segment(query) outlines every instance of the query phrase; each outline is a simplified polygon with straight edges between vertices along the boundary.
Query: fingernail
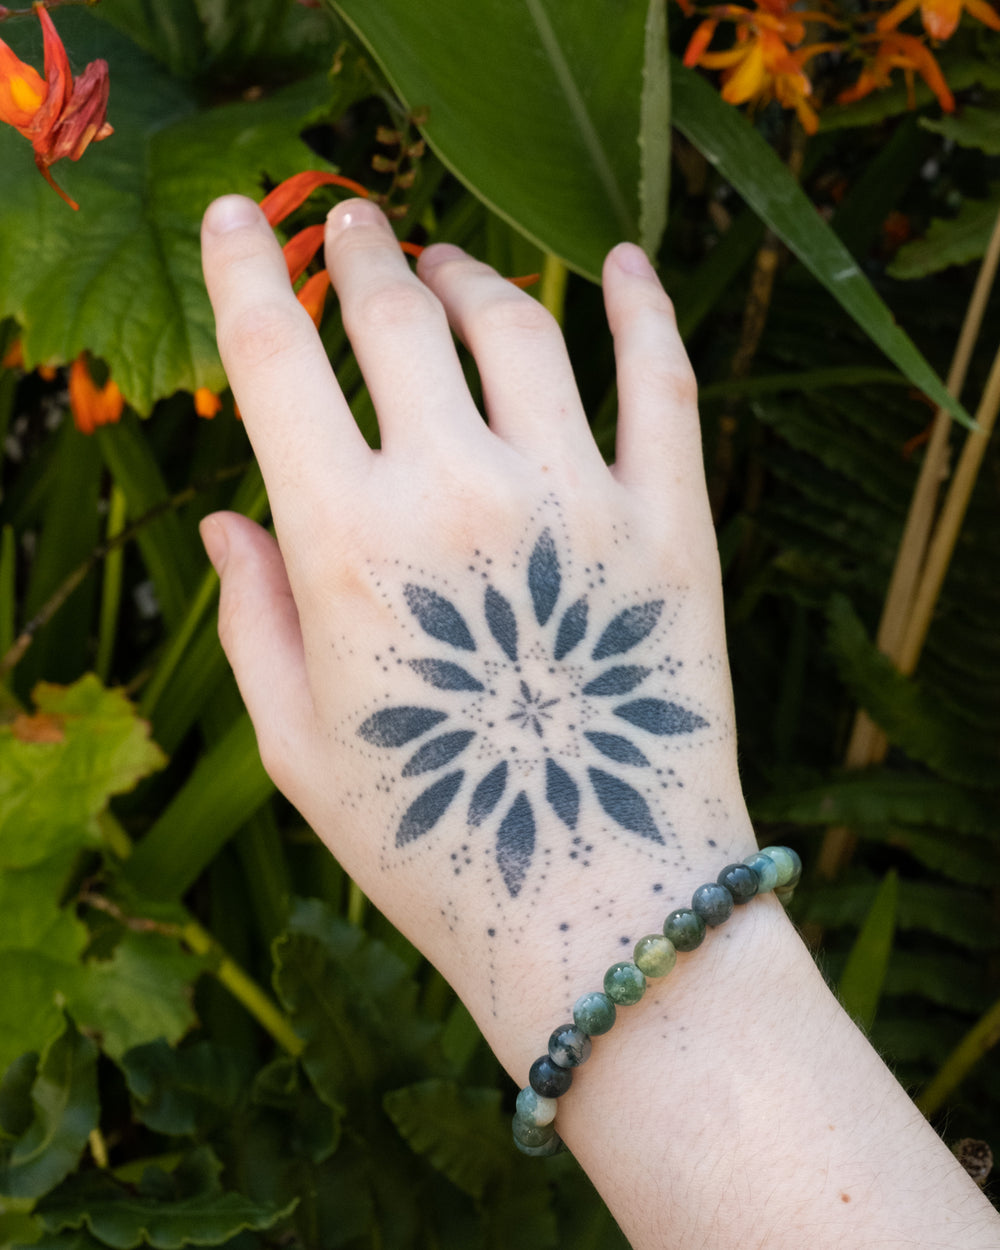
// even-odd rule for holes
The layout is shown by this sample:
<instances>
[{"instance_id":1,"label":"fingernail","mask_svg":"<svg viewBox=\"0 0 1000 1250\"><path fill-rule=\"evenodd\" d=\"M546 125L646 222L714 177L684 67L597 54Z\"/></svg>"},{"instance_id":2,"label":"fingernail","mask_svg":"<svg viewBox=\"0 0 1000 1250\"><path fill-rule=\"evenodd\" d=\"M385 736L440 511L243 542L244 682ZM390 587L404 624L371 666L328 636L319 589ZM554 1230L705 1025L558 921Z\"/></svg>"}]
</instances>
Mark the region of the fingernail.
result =
<instances>
[{"instance_id":1,"label":"fingernail","mask_svg":"<svg viewBox=\"0 0 1000 1250\"><path fill-rule=\"evenodd\" d=\"M656 276L655 271L644 251L636 245L629 243L621 243L614 248L612 253L614 261L623 272L636 276L648 278Z\"/></svg>"},{"instance_id":2,"label":"fingernail","mask_svg":"<svg viewBox=\"0 0 1000 1250\"><path fill-rule=\"evenodd\" d=\"M384 216L377 206L370 201L358 198L340 202L329 212L327 220L331 229L340 230L359 225L378 225L388 230L388 224Z\"/></svg>"},{"instance_id":3,"label":"fingernail","mask_svg":"<svg viewBox=\"0 0 1000 1250\"><path fill-rule=\"evenodd\" d=\"M199 527L201 538L207 554L217 574L221 575L227 562L229 551L228 541L224 527L214 516L209 515L201 520Z\"/></svg>"},{"instance_id":4,"label":"fingernail","mask_svg":"<svg viewBox=\"0 0 1000 1250\"><path fill-rule=\"evenodd\" d=\"M204 221L205 229L212 234L222 234L232 230L253 224L260 215L260 211L257 205L246 197L235 195L228 195L215 200L206 210Z\"/></svg>"}]
</instances>

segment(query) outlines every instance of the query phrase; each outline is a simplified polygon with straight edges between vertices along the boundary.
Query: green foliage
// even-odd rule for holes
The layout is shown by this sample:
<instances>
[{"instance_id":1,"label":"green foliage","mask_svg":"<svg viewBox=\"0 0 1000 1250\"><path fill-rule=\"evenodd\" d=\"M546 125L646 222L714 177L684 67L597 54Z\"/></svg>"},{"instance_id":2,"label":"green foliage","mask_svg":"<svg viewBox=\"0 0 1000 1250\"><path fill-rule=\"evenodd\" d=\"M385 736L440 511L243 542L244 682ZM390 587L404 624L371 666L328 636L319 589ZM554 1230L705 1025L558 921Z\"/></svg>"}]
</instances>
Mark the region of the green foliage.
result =
<instances>
[{"instance_id":1,"label":"green foliage","mask_svg":"<svg viewBox=\"0 0 1000 1250\"><path fill-rule=\"evenodd\" d=\"M898 893L898 876L895 870L890 870L885 876L849 954L838 983L838 991L843 1006L862 1028L870 1030L875 1017L893 945Z\"/></svg>"}]
</instances>

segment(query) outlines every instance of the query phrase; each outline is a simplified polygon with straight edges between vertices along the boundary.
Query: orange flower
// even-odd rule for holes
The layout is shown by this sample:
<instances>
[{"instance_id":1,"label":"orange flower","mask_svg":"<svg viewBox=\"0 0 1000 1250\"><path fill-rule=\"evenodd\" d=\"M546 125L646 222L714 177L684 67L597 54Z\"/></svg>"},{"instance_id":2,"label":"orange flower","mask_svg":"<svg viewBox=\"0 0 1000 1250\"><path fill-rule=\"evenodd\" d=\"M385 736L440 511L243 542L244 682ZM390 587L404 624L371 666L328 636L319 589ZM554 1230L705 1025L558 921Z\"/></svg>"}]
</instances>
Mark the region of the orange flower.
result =
<instances>
[{"instance_id":1,"label":"orange flower","mask_svg":"<svg viewBox=\"0 0 1000 1250\"><path fill-rule=\"evenodd\" d=\"M954 98L934 57L919 37L895 32L889 32L863 36L863 40L879 40L874 55L867 60L855 84L840 93L837 98L838 103L850 103L866 96L875 90L889 86L892 70L903 69L906 79L909 107L915 107L914 72L919 73L934 93L945 112L952 112L955 107Z\"/></svg>"},{"instance_id":2,"label":"orange flower","mask_svg":"<svg viewBox=\"0 0 1000 1250\"><path fill-rule=\"evenodd\" d=\"M811 134L818 130L818 118L811 104L812 85L803 68L809 59L832 46L826 43L797 48L806 35L805 20L830 22L822 13L792 11L786 0L762 0L757 9L753 10L731 4L717 6L695 31L684 56L684 65L723 70L721 95L728 103L737 104L776 99L786 108L794 109L804 129ZM736 24L736 46L728 51L711 52L707 49L721 20L729 20Z\"/></svg>"},{"instance_id":3,"label":"orange flower","mask_svg":"<svg viewBox=\"0 0 1000 1250\"><path fill-rule=\"evenodd\" d=\"M993 30L1000 30L1000 16L986 0L902 0L879 19L875 27L879 33L894 31L902 22L919 8L924 29L934 41L944 41L950 38L959 24L963 9Z\"/></svg>"},{"instance_id":4,"label":"orange flower","mask_svg":"<svg viewBox=\"0 0 1000 1250\"><path fill-rule=\"evenodd\" d=\"M207 387L198 387L193 394L193 398L196 414L200 417L208 419L214 418L222 408L222 401L216 393Z\"/></svg>"},{"instance_id":5,"label":"orange flower","mask_svg":"<svg viewBox=\"0 0 1000 1250\"><path fill-rule=\"evenodd\" d=\"M97 427L118 422L124 409L124 400L116 383L109 376L103 386L99 386L93 379L84 353L72 363L69 375L69 402L75 425L82 433L92 434Z\"/></svg>"},{"instance_id":6,"label":"orange flower","mask_svg":"<svg viewBox=\"0 0 1000 1250\"><path fill-rule=\"evenodd\" d=\"M0 39L0 120L11 125L32 143L36 165L45 179L74 210L79 207L56 184L49 170L50 165L63 158L79 160L90 143L108 137L113 131L106 119L109 88L108 67L104 60L92 61L74 83L65 48L41 0L33 5L43 29L45 78L31 66L19 60L7 44Z\"/></svg>"}]
</instances>

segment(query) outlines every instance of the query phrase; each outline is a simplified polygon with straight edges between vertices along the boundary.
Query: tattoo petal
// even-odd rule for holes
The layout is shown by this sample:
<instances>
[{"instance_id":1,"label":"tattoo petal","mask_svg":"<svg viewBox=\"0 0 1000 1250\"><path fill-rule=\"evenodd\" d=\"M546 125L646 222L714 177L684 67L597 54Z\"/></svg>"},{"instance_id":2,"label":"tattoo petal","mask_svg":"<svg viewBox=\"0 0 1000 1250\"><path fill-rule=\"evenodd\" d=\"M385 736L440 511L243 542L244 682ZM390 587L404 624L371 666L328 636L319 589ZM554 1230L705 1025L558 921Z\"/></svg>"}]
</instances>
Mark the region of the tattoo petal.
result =
<instances>
[{"instance_id":1,"label":"tattoo petal","mask_svg":"<svg viewBox=\"0 0 1000 1250\"><path fill-rule=\"evenodd\" d=\"M529 559L528 572L528 585L538 623L543 626L550 618L559 594L561 583L560 567L554 540L550 531L547 527L539 537Z\"/></svg>"},{"instance_id":2,"label":"tattoo petal","mask_svg":"<svg viewBox=\"0 0 1000 1250\"><path fill-rule=\"evenodd\" d=\"M444 814L460 788L464 775L464 771L457 771L437 780L419 795L403 815L396 833L396 844L399 848L427 833Z\"/></svg>"},{"instance_id":3,"label":"tattoo petal","mask_svg":"<svg viewBox=\"0 0 1000 1250\"><path fill-rule=\"evenodd\" d=\"M439 689L454 691L467 691L480 692L485 689L482 683L458 664L448 661L427 658L410 660L408 665L429 684Z\"/></svg>"},{"instance_id":4,"label":"tattoo petal","mask_svg":"<svg viewBox=\"0 0 1000 1250\"><path fill-rule=\"evenodd\" d=\"M485 594L485 613L487 624L491 633L509 660L516 663L518 657L518 632L515 614L509 601L492 587L487 587Z\"/></svg>"},{"instance_id":5,"label":"tattoo petal","mask_svg":"<svg viewBox=\"0 0 1000 1250\"><path fill-rule=\"evenodd\" d=\"M463 617L451 602L430 588L407 583L404 587L404 596L410 610L427 634L458 649L470 651L476 651L474 639Z\"/></svg>"},{"instance_id":6,"label":"tattoo petal","mask_svg":"<svg viewBox=\"0 0 1000 1250\"><path fill-rule=\"evenodd\" d=\"M532 809L525 792L521 791L514 800L497 833L496 852L497 864L509 893L513 897L517 896L530 867L535 845L535 822Z\"/></svg>"},{"instance_id":7,"label":"tattoo petal","mask_svg":"<svg viewBox=\"0 0 1000 1250\"><path fill-rule=\"evenodd\" d=\"M699 715L672 702L654 698L641 698L622 705L614 709L614 714L639 728L658 735L672 735L690 733L708 725L708 721Z\"/></svg>"},{"instance_id":8,"label":"tattoo petal","mask_svg":"<svg viewBox=\"0 0 1000 1250\"><path fill-rule=\"evenodd\" d=\"M502 798L506 785L508 769L508 762L502 759L476 786L469 802L468 823L474 827L478 827L491 814Z\"/></svg>"},{"instance_id":9,"label":"tattoo petal","mask_svg":"<svg viewBox=\"0 0 1000 1250\"><path fill-rule=\"evenodd\" d=\"M631 665L633 666L616 666L607 670L584 686L582 691L583 695L602 696L618 695L627 693L642 683L652 670L646 667Z\"/></svg>"},{"instance_id":10,"label":"tattoo petal","mask_svg":"<svg viewBox=\"0 0 1000 1250\"><path fill-rule=\"evenodd\" d=\"M581 640L586 632L588 617L588 603L585 595L569 606L563 616L558 629L554 650L554 658L558 661L563 659Z\"/></svg>"},{"instance_id":11,"label":"tattoo petal","mask_svg":"<svg viewBox=\"0 0 1000 1250\"><path fill-rule=\"evenodd\" d=\"M585 731L584 736L598 751L617 763L638 766L649 766L649 761L643 753L630 741L623 736L595 731Z\"/></svg>"},{"instance_id":12,"label":"tattoo petal","mask_svg":"<svg viewBox=\"0 0 1000 1250\"><path fill-rule=\"evenodd\" d=\"M476 735L474 731L460 730L441 735L423 744L415 753L403 768L402 777L414 776L443 767L457 757L469 744Z\"/></svg>"},{"instance_id":13,"label":"tattoo petal","mask_svg":"<svg viewBox=\"0 0 1000 1250\"><path fill-rule=\"evenodd\" d=\"M621 827L660 844L664 842L647 803L641 794L631 786L613 775L596 768L590 767L588 774L599 802L605 813Z\"/></svg>"},{"instance_id":14,"label":"tattoo petal","mask_svg":"<svg viewBox=\"0 0 1000 1250\"><path fill-rule=\"evenodd\" d=\"M358 736L375 746L382 748L397 747L417 737L447 718L447 713L428 708L401 706L382 709L366 719L357 731Z\"/></svg>"},{"instance_id":15,"label":"tattoo petal","mask_svg":"<svg viewBox=\"0 0 1000 1250\"><path fill-rule=\"evenodd\" d=\"M546 798L558 818L572 831L576 828L579 813L580 799L579 788L571 776L550 757L546 757Z\"/></svg>"},{"instance_id":16,"label":"tattoo petal","mask_svg":"<svg viewBox=\"0 0 1000 1250\"><path fill-rule=\"evenodd\" d=\"M626 652L634 647L651 633L658 621L664 605L662 600L635 605L620 612L607 626L598 640L592 653L592 658L598 660Z\"/></svg>"}]
</instances>

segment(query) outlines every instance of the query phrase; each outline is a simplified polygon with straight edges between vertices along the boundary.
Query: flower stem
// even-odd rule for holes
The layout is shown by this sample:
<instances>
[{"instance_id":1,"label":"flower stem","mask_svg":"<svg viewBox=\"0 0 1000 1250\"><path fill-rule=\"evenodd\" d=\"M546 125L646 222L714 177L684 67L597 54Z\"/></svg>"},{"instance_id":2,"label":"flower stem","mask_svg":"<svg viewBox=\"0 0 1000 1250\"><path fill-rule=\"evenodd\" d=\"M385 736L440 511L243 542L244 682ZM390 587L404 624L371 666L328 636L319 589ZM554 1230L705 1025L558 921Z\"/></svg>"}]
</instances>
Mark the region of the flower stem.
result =
<instances>
[{"instance_id":1,"label":"flower stem","mask_svg":"<svg viewBox=\"0 0 1000 1250\"><path fill-rule=\"evenodd\" d=\"M966 1034L947 1058L930 1082L916 1099L916 1105L928 1117L934 1114L971 1069L1000 1039L1000 999L987 1011Z\"/></svg>"}]
</instances>

